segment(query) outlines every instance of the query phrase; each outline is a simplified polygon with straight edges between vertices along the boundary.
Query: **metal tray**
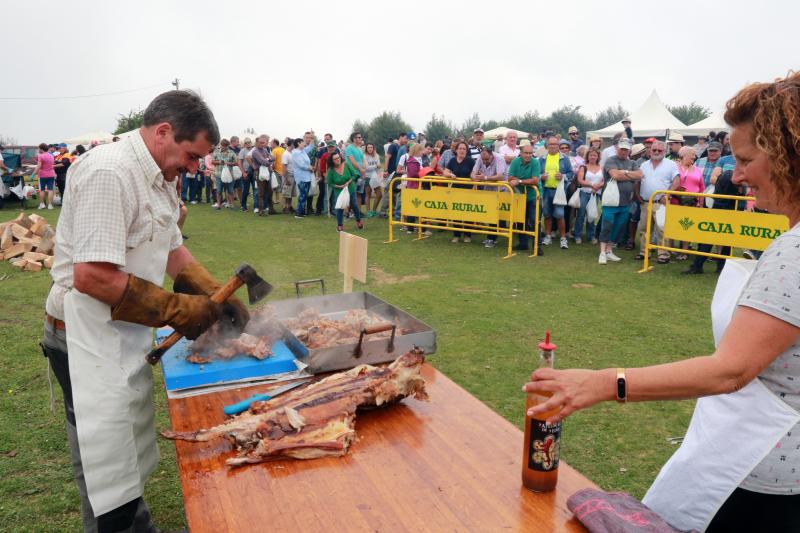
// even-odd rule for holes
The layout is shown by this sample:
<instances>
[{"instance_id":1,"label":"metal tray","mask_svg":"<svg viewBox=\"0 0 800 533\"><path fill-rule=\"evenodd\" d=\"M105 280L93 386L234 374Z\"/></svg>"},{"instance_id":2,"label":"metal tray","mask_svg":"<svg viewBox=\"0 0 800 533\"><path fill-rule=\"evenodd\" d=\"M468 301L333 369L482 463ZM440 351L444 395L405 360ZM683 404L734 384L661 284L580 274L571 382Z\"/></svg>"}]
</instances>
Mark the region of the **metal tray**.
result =
<instances>
[{"instance_id":1,"label":"metal tray","mask_svg":"<svg viewBox=\"0 0 800 533\"><path fill-rule=\"evenodd\" d=\"M286 328L286 343L298 359L308 365L308 372L318 373L351 368L360 364L373 364L392 361L416 345L428 354L434 353L436 348L436 333L431 327L404 311L367 292L356 292L282 300L270 302L279 320L283 320L296 317L303 311L309 308L315 308L321 315L336 319L353 309L365 309L382 317L397 327L399 331L394 337L371 340L369 335L364 336L359 350L358 343L345 344L328 347L309 349ZM400 328L408 331L403 334L399 333Z\"/></svg>"}]
</instances>

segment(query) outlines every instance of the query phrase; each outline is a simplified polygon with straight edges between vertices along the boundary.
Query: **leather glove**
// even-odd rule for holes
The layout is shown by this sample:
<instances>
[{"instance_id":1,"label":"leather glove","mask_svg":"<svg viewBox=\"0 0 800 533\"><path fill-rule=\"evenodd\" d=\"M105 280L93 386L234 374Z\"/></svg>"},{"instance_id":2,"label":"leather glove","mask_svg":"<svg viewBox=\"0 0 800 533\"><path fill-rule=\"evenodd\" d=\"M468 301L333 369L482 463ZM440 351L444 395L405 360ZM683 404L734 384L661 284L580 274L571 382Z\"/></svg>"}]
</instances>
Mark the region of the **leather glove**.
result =
<instances>
[{"instance_id":1,"label":"leather glove","mask_svg":"<svg viewBox=\"0 0 800 533\"><path fill-rule=\"evenodd\" d=\"M185 266L174 279L173 290L177 293L212 296L222 285L198 262L194 262ZM222 314L225 320L230 322L238 331L242 331L251 318L246 306L240 299L233 295L224 302L222 309Z\"/></svg>"},{"instance_id":2,"label":"leather glove","mask_svg":"<svg viewBox=\"0 0 800 533\"><path fill-rule=\"evenodd\" d=\"M130 275L121 302L112 308L111 318L153 327L168 325L190 340L196 339L220 318L222 310L220 305L215 303L206 295L191 295L170 293L157 285L136 276Z\"/></svg>"}]
</instances>

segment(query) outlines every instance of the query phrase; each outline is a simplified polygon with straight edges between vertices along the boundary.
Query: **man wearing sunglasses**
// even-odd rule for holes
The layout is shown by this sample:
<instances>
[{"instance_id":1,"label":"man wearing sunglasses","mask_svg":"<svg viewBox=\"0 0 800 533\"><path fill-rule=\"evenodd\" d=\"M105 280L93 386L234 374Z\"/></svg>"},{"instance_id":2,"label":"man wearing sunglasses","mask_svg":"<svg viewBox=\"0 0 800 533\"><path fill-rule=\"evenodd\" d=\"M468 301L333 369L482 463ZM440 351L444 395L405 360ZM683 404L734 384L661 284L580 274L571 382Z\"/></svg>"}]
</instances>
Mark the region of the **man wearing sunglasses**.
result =
<instances>
[{"instance_id":1,"label":"man wearing sunglasses","mask_svg":"<svg viewBox=\"0 0 800 533\"><path fill-rule=\"evenodd\" d=\"M572 156L577 156L577 149L581 146L585 144L583 140L581 140L579 136L579 132L576 126L571 126L568 130L568 134L570 146L570 152Z\"/></svg>"}]
</instances>

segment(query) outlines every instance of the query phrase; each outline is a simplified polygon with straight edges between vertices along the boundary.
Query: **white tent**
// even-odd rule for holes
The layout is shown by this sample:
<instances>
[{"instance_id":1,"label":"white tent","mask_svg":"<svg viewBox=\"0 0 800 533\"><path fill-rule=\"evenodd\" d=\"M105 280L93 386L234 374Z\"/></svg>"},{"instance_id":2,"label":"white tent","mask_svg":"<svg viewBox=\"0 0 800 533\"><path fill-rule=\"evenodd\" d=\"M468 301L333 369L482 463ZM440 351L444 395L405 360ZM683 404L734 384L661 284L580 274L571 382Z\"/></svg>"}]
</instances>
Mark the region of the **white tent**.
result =
<instances>
[{"instance_id":1,"label":"white tent","mask_svg":"<svg viewBox=\"0 0 800 533\"><path fill-rule=\"evenodd\" d=\"M528 133L520 130L517 130L502 126L495 128L484 132L484 140L495 140L499 134L505 137L507 133L512 132L512 131L516 133L519 139L527 138Z\"/></svg>"},{"instance_id":2,"label":"white tent","mask_svg":"<svg viewBox=\"0 0 800 533\"><path fill-rule=\"evenodd\" d=\"M724 110L719 110L713 113L708 117L685 128L675 130L687 136L693 136L706 135L711 131L719 132L720 131L730 131L730 126L724 121Z\"/></svg>"},{"instance_id":3,"label":"white tent","mask_svg":"<svg viewBox=\"0 0 800 533\"><path fill-rule=\"evenodd\" d=\"M681 131L687 126L670 113L654 89L647 100L634 112L629 115L634 136L638 137L665 136L667 131ZM609 138L625 130L620 121L614 124L599 130L587 132L589 136L598 135L603 138Z\"/></svg>"},{"instance_id":4,"label":"white tent","mask_svg":"<svg viewBox=\"0 0 800 533\"><path fill-rule=\"evenodd\" d=\"M69 145L76 145L80 144L84 145L88 145L93 141L97 141L100 143L108 143L112 141L113 135L106 131L91 131L93 132L88 132L66 139L64 142Z\"/></svg>"}]
</instances>

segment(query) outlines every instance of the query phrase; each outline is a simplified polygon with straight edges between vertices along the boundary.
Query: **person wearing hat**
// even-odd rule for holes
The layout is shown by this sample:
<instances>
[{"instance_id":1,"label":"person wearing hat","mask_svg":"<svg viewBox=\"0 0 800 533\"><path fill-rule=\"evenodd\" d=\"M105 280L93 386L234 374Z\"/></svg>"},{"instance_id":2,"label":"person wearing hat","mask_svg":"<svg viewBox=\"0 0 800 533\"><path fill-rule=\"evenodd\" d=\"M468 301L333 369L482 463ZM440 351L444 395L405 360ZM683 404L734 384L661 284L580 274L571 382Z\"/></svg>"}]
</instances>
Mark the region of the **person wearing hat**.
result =
<instances>
[{"instance_id":1,"label":"person wearing hat","mask_svg":"<svg viewBox=\"0 0 800 533\"><path fill-rule=\"evenodd\" d=\"M706 150L707 155L699 159L695 164L701 169L703 176L706 189L713 183L711 179L713 171L721 157L723 148L721 143L714 141L709 143Z\"/></svg>"},{"instance_id":2,"label":"person wearing hat","mask_svg":"<svg viewBox=\"0 0 800 533\"><path fill-rule=\"evenodd\" d=\"M626 137L632 142L634 141L633 133L631 127L631 119L628 117L624 117L621 122L623 126Z\"/></svg>"},{"instance_id":3,"label":"person wearing hat","mask_svg":"<svg viewBox=\"0 0 800 533\"><path fill-rule=\"evenodd\" d=\"M595 134L594 134L589 137L589 149L593 148L599 150L601 149L602 143L602 139L599 135Z\"/></svg>"},{"instance_id":4,"label":"person wearing hat","mask_svg":"<svg viewBox=\"0 0 800 533\"><path fill-rule=\"evenodd\" d=\"M602 223L599 240L600 244L600 252L598 263L603 265L610 261L621 261L613 252L611 243L617 242L621 235L629 218L630 205L633 200L635 182L640 181L643 175L637 162L630 159L631 143L628 138L621 138L617 143L617 153L607 159L603 166L605 187L613 180L617 183L619 194L619 201L617 206L603 206L602 215Z\"/></svg>"},{"instance_id":5,"label":"person wearing hat","mask_svg":"<svg viewBox=\"0 0 800 533\"><path fill-rule=\"evenodd\" d=\"M677 132L670 132L670 133L667 139L667 143L669 150L666 158L673 161L680 161L679 151L683 147L684 143L684 139L683 135Z\"/></svg>"},{"instance_id":6,"label":"person wearing hat","mask_svg":"<svg viewBox=\"0 0 800 533\"><path fill-rule=\"evenodd\" d=\"M647 147L642 143L637 143L632 146L630 157L634 160L646 160Z\"/></svg>"},{"instance_id":7,"label":"person wearing hat","mask_svg":"<svg viewBox=\"0 0 800 533\"><path fill-rule=\"evenodd\" d=\"M472 139L472 144L470 145L469 154L473 161L476 162L480 158L480 154L483 148L484 132L483 128L478 128L474 129Z\"/></svg>"},{"instance_id":8,"label":"person wearing hat","mask_svg":"<svg viewBox=\"0 0 800 533\"><path fill-rule=\"evenodd\" d=\"M656 142L656 138L654 137L649 137L644 140L643 144L645 145L646 149L646 153L644 157L646 160L650 159L651 153L651 148L654 142Z\"/></svg>"},{"instance_id":9,"label":"person wearing hat","mask_svg":"<svg viewBox=\"0 0 800 533\"><path fill-rule=\"evenodd\" d=\"M570 146L570 151L573 156L577 155L577 149L581 146L585 144L584 141L579 138L579 132L577 126L570 126L568 130L568 134Z\"/></svg>"}]
</instances>

